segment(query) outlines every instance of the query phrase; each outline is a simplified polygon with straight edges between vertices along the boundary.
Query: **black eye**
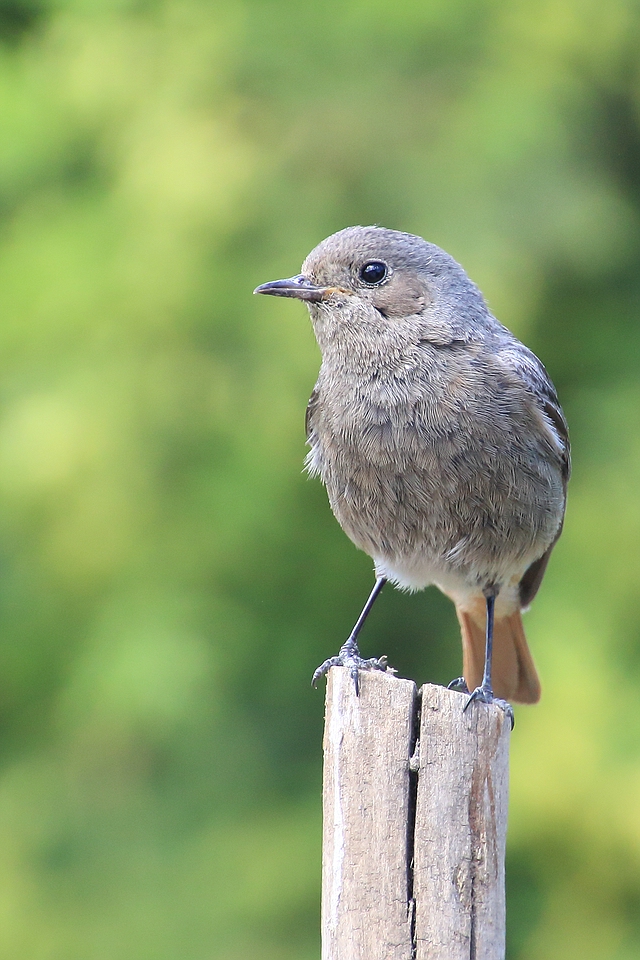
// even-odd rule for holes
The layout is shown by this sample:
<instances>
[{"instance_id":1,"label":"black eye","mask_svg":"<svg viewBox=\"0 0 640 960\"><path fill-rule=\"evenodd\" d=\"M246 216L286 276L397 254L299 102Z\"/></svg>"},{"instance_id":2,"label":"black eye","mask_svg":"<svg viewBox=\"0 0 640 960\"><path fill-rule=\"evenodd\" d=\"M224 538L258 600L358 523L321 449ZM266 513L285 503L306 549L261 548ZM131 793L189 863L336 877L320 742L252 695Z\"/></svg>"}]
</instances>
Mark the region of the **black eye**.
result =
<instances>
[{"instance_id":1,"label":"black eye","mask_svg":"<svg viewBox=\"0 0 640 960\"><path fill-rule=\"evenodd\" d=\"M369 285L377 285L383 282L387 276L387 267L384 262L376 260L366 262L360 269L359 274L360 280Z\"/></svg>"}]
</instances>

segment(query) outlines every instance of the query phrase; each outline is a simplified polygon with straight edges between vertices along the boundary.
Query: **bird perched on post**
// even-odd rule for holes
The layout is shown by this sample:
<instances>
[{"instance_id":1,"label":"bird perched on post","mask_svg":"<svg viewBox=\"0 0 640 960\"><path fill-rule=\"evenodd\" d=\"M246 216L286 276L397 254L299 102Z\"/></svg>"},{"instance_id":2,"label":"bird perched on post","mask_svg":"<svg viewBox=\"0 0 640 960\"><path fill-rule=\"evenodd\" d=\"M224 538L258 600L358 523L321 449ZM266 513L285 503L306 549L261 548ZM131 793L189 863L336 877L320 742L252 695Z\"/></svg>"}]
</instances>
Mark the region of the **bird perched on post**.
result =
<instances>
[{"instance_id":1,"label":"bird perched on post","mask_svg":"<svg viewBox=\"0 0 640 960\"><path fill-rule=\"evenodd\" d=\"M359 669L386 669L386 660L361 660L357 644L358 633L385 582L413 591L435 583L454 602L462 633L464 681L473 701L497 702L512 715L506 700L537 703L541 687L522 626L521 612L534 598L563 524L570 459L567 426L554 388L540 360L491 314L480 292L452 256L417 236L375 226L356 226L329 236L308 255L298 276L262 284L254 292L305 300L323 359L307 410L308 471L324 481L335 517L353 542L373 558L377 580L368 601L341 652L317 669L314 682L333 665L347 665L358 689Z\"/></svg>"}]
</instances>

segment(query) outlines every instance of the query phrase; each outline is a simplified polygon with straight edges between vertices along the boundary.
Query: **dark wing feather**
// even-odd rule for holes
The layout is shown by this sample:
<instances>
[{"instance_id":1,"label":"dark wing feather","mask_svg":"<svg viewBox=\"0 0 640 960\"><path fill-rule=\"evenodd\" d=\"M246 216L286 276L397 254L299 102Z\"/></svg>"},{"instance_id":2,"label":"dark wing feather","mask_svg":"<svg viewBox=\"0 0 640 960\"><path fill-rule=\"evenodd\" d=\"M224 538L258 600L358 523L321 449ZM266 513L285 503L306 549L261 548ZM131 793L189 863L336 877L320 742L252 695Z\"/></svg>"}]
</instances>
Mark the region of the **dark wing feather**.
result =
<instances>
[{"instance_id":1,"label":"dark wing feather","mask_svg":"<svg viewBox=\"0 0 640 960\"><path fill-rule=\"evenodd\" d=\"M319 400L319 393L317 387L315 387L312 392L306 408L305 417L305 432L307 441L311 441L311 435L313 427L312 423L313 415L318 404Z\"/></svg>"},{"instance_id":2,"label":"dark wing feather","mask_svg":"<svg viewBox=\"0 0 640 960\"><path fill-rule=\"evenodd\" d=\"M543 411L552 424L563 446L562 461L562 472L565 488L565 493L571 470L570 443L567 424L563 412L552 384L549 382L551 389L548 396L544 398L542 407Z\"/></svg>"},{"instance_id":3,"label":"dark wing feather","mask_svg":"<svg viewBox=\"0 0 640 960\"><path fill-rule=\"evenodd\" d=\"M519 584L518 588L520 605L522 609L526 609L530 605L538 591L540 586L552 551L562 531L562 523L561 523L555 538L544 554L537 560L528 567Z\"/></svg>"}]
</instances>

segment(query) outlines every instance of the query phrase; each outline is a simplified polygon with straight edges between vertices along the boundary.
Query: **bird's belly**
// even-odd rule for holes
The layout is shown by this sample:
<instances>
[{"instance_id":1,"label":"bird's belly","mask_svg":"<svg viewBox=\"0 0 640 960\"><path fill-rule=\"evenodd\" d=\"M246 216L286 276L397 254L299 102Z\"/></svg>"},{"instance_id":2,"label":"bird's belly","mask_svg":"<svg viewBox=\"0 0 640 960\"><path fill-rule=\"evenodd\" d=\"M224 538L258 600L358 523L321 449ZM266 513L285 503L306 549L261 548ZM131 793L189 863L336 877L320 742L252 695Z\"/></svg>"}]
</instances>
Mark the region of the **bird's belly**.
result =
<instances>
[{"instance_id":1,"label":"bird's belly","mask_svg":"<svg viewBox=\"0 0 640 960\"><path fill-rule=\"evenodd\" d=\"M447 594L455 595L466 585L475 589L490 582L504 584L522 576L529 565L542 555L555 537L562 518L562 492L560 478L523 475L518 478L517 492L503 480L492 483L480 474L475 483L470 483L454 471L414 469L407 464L401 472L384 469L350 470L338 477L333 470L325 481L334 514L351 540L373 558L377 572L404 589L421 589L434 582Z\"/></svg>"}]
</instances>

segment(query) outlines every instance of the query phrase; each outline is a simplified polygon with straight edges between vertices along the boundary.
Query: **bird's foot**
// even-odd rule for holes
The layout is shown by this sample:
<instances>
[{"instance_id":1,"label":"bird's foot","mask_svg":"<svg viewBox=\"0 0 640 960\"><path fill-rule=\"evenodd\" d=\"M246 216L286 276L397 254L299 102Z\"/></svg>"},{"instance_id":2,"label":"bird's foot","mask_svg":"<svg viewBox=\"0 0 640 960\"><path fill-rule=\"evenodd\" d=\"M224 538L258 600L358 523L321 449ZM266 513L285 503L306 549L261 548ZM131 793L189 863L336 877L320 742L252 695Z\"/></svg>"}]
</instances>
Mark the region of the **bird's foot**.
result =
<instances>
[{"instance_id":1,"label":"bird's foot","mask_svg":"<svg viewBox=\"0 0 640 960\"><path fill-rule=\"evenodd\" d=\"M386 655L379 658L366 659L361 658L357 644L348 640L341 648L338 655L327 660L319 666L313 674L312 685L316 686L319 679L328 673L332 666L342 666L347 668L354 683L356 695L359 696L359 670L377 670L395 673L394 669L388 666Z\"/></svg>"},{"instance_id":2,"label":"bird's foot","mask_svg":"<svg viewBox=\"0 0 640 960\"><path fill-rule=\"evenodd\" d=\"M513 730L515 722L513 707L506 700L494 697L493 692L490 686L481 685L474 690L470 695L462 711L466 712L472 702L477 702L493 704L503 710L510 723L511 730Z\"/></svg>"},{"instance_id":3,"label":"bird's foot","mask_svg":"<svg viewBox=\"0 0 640 960\"><path fill-rule=\"evenodd\" d=\"M464 677L458 677L450 682L446 688L452 690L466 694L470 694L467 684Z\"/></svg>"}]
</instances>

